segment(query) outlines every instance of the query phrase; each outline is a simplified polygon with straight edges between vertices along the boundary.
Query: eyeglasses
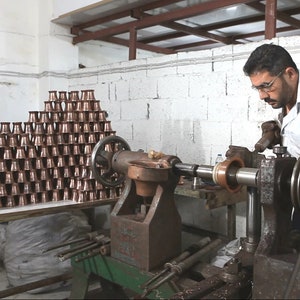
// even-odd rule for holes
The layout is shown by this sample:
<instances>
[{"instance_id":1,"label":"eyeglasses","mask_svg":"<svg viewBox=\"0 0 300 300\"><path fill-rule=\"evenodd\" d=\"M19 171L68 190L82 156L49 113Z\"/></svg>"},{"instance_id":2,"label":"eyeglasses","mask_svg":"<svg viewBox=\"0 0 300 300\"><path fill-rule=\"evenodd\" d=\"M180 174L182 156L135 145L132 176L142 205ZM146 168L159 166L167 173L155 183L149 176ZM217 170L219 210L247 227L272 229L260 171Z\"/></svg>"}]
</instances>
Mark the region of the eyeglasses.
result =
<instances>
[{"instance_id":1,"label":"eyeglasses","mask_svg":"<svg viewBox=\"0 0 300 300\"><path fill-rule=\"evenodd\" d=\"M275 78L273 80L268 83L265 83L259 86L256 86L252 85L252 88L257 91L259 92L260 91L267 93L271 92L272 90L272 86L276 80L278 78L282 75L285 69L281 71L275 76Z\"/></svg>"}]
</instances>

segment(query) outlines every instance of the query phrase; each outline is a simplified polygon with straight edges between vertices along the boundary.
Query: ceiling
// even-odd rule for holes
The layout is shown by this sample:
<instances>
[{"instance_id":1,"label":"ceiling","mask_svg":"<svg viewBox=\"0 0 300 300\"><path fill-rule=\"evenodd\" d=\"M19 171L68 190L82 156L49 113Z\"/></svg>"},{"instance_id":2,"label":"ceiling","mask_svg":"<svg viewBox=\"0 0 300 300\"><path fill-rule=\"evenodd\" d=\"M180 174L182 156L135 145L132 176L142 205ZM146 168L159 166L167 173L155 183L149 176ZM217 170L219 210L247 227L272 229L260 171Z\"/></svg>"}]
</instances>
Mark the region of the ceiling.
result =
<instances>
[{"instance_id":1,"label":"ceiling","mask_svg":"<svg viewBox=\"0 0 300 300\"><path fill-rule=\"evenodd\" d=\"M114 0L104 0L60 16L53 20L54 23L68 25L73 36L73 45L91 40L99 40L129 47L129 59L136 59L136 49L141 49L158 53L171 54L183 51L188 51L212 48L230 44L243 44L264 39L270 39L274 37L296 35L300 34L300 0L267 0L263 1L251 0Z\"/></svg>"}]
</instances>

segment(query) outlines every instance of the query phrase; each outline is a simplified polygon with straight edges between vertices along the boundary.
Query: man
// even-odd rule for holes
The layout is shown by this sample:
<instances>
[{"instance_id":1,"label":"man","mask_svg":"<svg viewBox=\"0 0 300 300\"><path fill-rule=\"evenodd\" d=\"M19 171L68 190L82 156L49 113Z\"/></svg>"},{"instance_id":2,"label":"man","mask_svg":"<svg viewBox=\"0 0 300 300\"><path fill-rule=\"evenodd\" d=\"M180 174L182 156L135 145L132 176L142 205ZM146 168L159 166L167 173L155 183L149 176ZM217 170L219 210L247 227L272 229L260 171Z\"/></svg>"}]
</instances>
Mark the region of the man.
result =
<instances>
[{"instance_id":1,"label":"man","mask_svg":"<svg viewBox=\"0 0 300 300\"><path fill-rule=\"evenodd\" d=\"M265 44L255 49L251 54L243 68L244 73L249 77L253 88L258 91L260 99L263 100L275 109L282 108L278 116L277 124L273 121L265 122L262 127L263 131L274 130L280 129L279 139L275 139L269 148L279 143L286 147L289 154L298 159L300 156L300 97L298 94L299 70L288 52L283 47L272 44ZM293 218L293 227L300 230L300 214L295 212Z\"/></svg>"},{"instance_id":2,"label":"man","mask_svg":"<svg viewBox=\"0 0 300 300\"><path fill-rule=\"evenodd\" d=\"M275 109L282 108L282 110L278 117L278 124L281 129L282 145L287 147L287 150L290 155L298 159L300 156L300 103L297 99L298 95L299 70L288 52L283 47L272 44L264 44L254 50L248 59L243 69L245 74L249 77L253 88L258 91L259 97Z\"/></svg>"}]
</instances>

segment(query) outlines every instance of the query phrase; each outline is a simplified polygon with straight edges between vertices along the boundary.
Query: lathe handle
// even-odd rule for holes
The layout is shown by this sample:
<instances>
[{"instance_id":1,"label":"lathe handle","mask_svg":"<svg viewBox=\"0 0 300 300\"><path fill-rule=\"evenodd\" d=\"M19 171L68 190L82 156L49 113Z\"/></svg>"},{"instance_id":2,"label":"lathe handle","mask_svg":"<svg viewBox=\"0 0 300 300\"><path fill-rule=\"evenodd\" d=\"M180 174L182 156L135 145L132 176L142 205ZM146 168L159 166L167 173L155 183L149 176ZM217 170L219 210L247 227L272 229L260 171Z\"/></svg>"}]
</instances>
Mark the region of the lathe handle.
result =
<instances>
[{"instance_id":1,"label":"lathe handle","mask_svg":"<svg viewBox=\"0 0 300 300\"><path fill-rule=\"evenodd\" d=\"M271 148L277 144L280 144L281 140L280 132L280 128L278 125L275 121L267 121L262 124L262 132L263 132L262 136L259 140L255 145L255 150L259 152L262 152L266 150L266 148L273 149Z\"/></svg>"}]
</instances>

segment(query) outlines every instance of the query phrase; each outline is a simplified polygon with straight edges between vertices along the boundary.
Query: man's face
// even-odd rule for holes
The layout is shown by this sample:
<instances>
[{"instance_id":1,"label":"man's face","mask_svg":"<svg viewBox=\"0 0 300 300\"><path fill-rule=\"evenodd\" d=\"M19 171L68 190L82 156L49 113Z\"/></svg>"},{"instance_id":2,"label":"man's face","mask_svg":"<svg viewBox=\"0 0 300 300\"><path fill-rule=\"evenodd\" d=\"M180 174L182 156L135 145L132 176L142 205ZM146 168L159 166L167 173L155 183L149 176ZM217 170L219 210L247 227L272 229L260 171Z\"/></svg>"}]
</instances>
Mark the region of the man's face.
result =
<instances>
[{"instance_id":1,"label":"man's face","mask_svg":"<svg viewBox=\"0 0 300 300\"><path fill-rule=\"evenodd\" d=\"M260 99L271 105L273 109L285 107L289 110L296 102L297 90L297 84L298 76L292 68L287 68L275 75L271 75L267 70L259 71L250 75L250 78L253 88L258 91Z\"/></svg>"}]
</instances>

